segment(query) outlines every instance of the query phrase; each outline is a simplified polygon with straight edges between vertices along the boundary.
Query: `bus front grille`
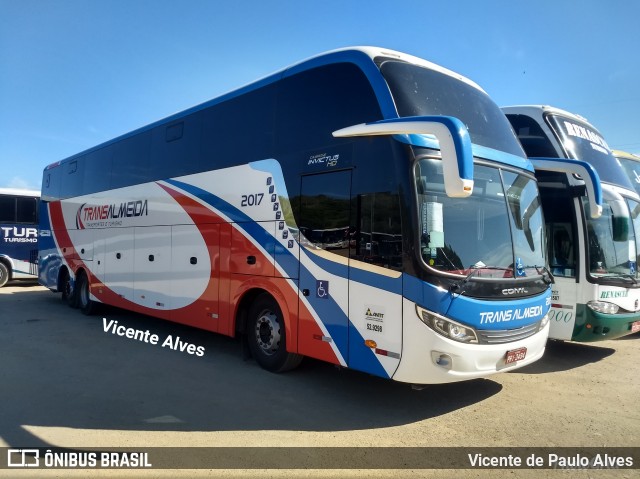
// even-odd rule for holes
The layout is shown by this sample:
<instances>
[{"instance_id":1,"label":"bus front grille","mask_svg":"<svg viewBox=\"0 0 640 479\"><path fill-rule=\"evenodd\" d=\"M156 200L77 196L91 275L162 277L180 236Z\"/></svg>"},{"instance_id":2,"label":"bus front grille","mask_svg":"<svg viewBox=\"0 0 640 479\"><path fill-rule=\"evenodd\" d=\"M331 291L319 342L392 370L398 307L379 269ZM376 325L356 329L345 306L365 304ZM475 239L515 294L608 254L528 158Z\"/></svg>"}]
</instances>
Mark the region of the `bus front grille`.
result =
<instances>
[{"instance_id":1,"label":"bus front grille","mask_svg":"<svg viewBox=\"0 0 640 479\"><path fill-rule=\"evenodd\" d=\"M537 322L521 328L505 330L477 330L479 342L481 344L499 344L512 342L524 339L533 335L538 331L541 321Z\"/></svg>"}]
</instances>

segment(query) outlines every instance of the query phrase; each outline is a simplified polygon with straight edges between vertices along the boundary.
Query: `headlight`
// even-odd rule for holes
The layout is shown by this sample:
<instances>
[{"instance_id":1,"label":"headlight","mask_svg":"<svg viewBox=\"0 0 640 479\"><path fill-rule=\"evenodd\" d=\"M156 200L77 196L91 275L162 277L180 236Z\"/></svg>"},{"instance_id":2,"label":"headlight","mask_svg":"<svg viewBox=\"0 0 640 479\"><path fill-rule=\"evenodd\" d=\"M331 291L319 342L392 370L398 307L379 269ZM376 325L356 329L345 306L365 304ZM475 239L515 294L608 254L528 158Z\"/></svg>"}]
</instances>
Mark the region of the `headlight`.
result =
<instances>
[{"instance_id":1,"label":"headlight","mask_svg":"<svg viewBox=\"0 0 640 479\"><path fill-rule=\"evenodd\" d=\"M615 314L619 311L619 306L615 304L609 302L599 301L587 301L587 306L596 312L607 314Z\"/></svg>"},{"instance_id":2,"label":"headlight","mask_svg":"<svg viewBox=\"0 0 640 479\"><path fill-rule=\"evenodd\" d=\"M416 305L416 311L419 318L429 327L441 335L453 340L465 343L476 343L478 342L476 334L473 329L429 311Z\"/></svg>"},{"instance_id":3,"label":"headlight","mask_svg":"<svg viewBox=\"0 0 640 479\"><path fill-rule=\"evenodd\" d=\"M539 326L538 331L541 331L549 322L549 313L547 313L542 319Z\"/></svg>"}]
</instances>

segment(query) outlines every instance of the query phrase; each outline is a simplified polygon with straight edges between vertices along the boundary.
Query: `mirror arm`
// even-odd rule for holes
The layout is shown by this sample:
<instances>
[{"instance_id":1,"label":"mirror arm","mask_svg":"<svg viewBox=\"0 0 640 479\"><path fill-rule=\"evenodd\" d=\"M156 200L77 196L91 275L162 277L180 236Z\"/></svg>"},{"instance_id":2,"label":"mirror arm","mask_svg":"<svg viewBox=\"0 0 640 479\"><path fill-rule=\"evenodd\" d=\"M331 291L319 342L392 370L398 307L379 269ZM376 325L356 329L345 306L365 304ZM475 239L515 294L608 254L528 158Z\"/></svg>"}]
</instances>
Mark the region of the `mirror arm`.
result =
<instances>
[{"instance_id":1,"label":"mirror arm","mask_svg":"<svg viewBox=\"0 0 640 479\"><path fill-rule=\"evenodd\" d=\"M443 162L443 171L446 194L451 197L465 197L470 196L473 190L473 156L470 137L466 127L458 118L446 116L415 116L389 119L355 125L334 131L332 136L340 138L347 137L421 134L435 136L439 143Z\"/></svg>"},{"instance_id":2,"label":"mirror arm","mask_svg":"<svg viewBox=\"0 0 640 479\"><path fill-rule=\"evenodd\" d=\"M599 177L595 169L588 163L582 160L554 158L530 158L530 160L536 170L558 172L579 175L585 183L588 195L590 214L592 218L597 219L602 215L603 207L603 195Z\"/></svg>"}]
</instances>

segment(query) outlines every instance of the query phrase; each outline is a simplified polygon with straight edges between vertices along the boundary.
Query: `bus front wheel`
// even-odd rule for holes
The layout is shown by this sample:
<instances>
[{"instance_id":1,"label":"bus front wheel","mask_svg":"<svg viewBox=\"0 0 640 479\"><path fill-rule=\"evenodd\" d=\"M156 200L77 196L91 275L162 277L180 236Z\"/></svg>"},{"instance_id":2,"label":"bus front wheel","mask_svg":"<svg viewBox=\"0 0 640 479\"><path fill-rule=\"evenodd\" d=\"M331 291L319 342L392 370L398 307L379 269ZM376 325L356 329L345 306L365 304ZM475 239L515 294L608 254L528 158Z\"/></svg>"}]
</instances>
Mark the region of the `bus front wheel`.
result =
<instances>
[{"instance_id":1,"label":"bus front wheel","mask_svg":"<svg viewBox=\"0 0 640 479\"><path fill-rule=\"evenodd\" d=\"M252 355L261 367L272 372L281 372L295 368L302 361L302 355L286 352L286 336L283 315L276 301L269 294L262 294L255 299L249 310L248 335L248 344Z\"/></svg>"},{"instance_id":2,"label":"bus front wheel","mask_svg":"<svg viewBox=\"0 0 640 479\"><path fill-rule=\"evenodd\" d=\"M0 288L5 286L7 283L9 279L9 270L6 265L2 262L0 262Z\"/></svg>"}]
</instances>

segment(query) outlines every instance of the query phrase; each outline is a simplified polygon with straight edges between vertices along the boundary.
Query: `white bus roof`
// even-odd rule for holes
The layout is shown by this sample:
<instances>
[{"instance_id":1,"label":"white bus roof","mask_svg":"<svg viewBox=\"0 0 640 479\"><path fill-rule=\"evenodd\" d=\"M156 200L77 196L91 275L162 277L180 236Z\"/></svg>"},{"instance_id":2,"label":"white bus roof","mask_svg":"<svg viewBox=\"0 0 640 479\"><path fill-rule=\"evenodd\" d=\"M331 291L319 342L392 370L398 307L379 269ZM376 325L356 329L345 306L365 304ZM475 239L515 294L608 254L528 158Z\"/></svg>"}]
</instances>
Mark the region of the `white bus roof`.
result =
<instances>
[{"instance_id":1,"label":"white bus roof","mask_svg":"<svg viewBox=\"0 0 640 479\"><path fill-rule=\"evenodd\" d=\"M560 115L576 120L590 124L588 120L584 117L559 108L547 105L514 105L512 106L505 106L500 108L506 113L526 113L527 111L531 112L535 111L540 112L550 113Z\"/></svg>"},{"instance_id":2,"label":"white bus roof","mask_svg":"<svg viewBox=\"0 0 640 479\"><path fill-rule=\"evenodd\" d=\"M320 56L342 51L361 51L371 58L372 60L378 57L389 57L428 68L442 73L455 78L468 84L484 92L484 91L479 85L468 78L453 71L431 62L422 58L400 52L394 50L371 46L355 46L329 51L321 54L304 60L298 63L301 64Z\"/></svg>"},{"instance_id":3,"label":"white bus roof","mask_svg":"<svg viewBox=\"0 0 640 479\"><path fill-rule=\"evenodd\" d=\"M0 195L11 195L15 196L36 197L41 197L41 192L37 190L33 190L14 188L0 188Z\"/></svg>"}]
</instances>

